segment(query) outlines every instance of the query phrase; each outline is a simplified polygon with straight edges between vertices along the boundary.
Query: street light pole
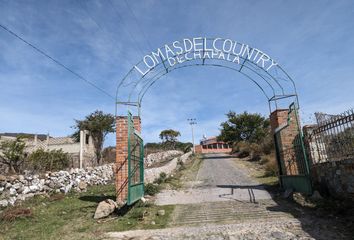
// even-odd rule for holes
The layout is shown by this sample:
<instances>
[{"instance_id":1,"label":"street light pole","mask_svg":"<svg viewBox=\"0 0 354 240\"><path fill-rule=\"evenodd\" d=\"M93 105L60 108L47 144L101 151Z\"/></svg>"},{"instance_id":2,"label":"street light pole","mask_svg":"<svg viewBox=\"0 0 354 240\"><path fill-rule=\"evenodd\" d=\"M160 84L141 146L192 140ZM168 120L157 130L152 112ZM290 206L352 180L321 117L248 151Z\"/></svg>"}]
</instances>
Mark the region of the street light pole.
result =
<instances>
[{"instance_id":1,"label":"street light pole","mask_svg":"<svg viewBox=\"0 0 354 240\"><path fill-rule=\"evenodd\" d=\"M193 152L194 153L195 153L195 149L194 136L194 132L193 125L196 125L197 123L195 118L189 118L191 119L187 119L187 120L191 126L192 136Z\"/></svg>"}]
</instances>

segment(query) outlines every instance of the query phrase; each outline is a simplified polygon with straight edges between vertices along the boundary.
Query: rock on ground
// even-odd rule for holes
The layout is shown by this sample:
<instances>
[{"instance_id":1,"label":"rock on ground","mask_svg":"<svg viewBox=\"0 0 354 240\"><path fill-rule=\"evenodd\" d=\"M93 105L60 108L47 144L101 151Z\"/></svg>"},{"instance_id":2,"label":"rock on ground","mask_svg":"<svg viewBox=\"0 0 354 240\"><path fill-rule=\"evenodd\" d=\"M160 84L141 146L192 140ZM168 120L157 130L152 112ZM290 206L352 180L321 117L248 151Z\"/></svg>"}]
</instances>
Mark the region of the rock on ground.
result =
<instances>
[{"instance_id":1,"label":"rock on ground","mask_svg":"<svg viewBox=\"0 0 354 240\"><path fill-rule=\"evenodd\" d=\"M108 199L99 203L95 213L94 215L94 219L98 219L103 218L108 216L112 213L113 213L116 208L118 208L118 206L116 202L110 199Z\"/></svg>"}]
</instances>

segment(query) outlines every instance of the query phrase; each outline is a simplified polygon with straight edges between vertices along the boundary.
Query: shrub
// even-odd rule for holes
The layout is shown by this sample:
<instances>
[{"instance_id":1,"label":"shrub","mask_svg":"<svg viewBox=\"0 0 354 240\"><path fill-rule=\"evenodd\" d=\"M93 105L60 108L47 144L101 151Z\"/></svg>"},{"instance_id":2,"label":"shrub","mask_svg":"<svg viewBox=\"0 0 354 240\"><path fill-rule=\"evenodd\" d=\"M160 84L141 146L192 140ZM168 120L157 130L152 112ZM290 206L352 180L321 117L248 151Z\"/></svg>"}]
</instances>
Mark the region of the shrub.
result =
<instances>
[{"instance_id":1,"label":"shrub","mask_svg":"<svg viewBox=\"0 0 354 240\"><path fill-rule=\"evenodd\" d=\"M261 144L263 153L267 155L273 153L275 151L275 147L274 140L272 136L272 135L269 134L267 137L265 137Z\"/></svg>"},{"instance_id":2,"label":"shrub","mask_svg":"<svg viewBox=\"0 0 354 240\"><path fill-rule=\"evenodd\" d=\"M253 161L259 161L261 160L261 156L265 154L263 150L264 150L264 148L262 144L254 143L250 143L245 141L241 141L234 145L233 150L237 155L237 157L241 158L250 157L250 160Z\"/></svg>"},{"instance_id":3,"label":"shrub","mask_svg":"<svg viewBox=\"0 0 354 240\"><path fill-rule=\"evenodd\" d=\"M30 154L28 161L30 165L30 169L31 168L36 171L52 171L61 170L67 168L69 165L70 158L69 154L62 151L62 149L58 150L53 150L49 151L47 150L39 149Z\"/></svg>"},{"instance_id":4,"label":"shrub","mask_svg":"<svg viewBox=\"0 0 354 240\"><path fill-rule=\"evenodd\" d=\"M168 175L164 172L161 172L158 178L156 179L155 179L154 183L160 184L166 182L167 176Z\"/></svg>"},{"instance_id":5,"label":"shrub","mask_svg":"<svg viewBox=\"0 0 354 240\"><path fill-rule=\"evenodd\" d=\"M278 174L278 165L277 163L274 155L270 155L268 156L264 156L262 161L266 162L265 163L265 176L277 176Z\"/></svg>"},{"instance_id":6,"label":"shrub","mask_svg":"<svg viewBox=\"0 0 354 240\"><path fill-rule=\"evenodd\" d=\"M157 185L150 183L146 184L145 184L144 188L145 190L145 194L153 196L157 194L159 191L159 187Z\"/></svg>"}]
</instances>

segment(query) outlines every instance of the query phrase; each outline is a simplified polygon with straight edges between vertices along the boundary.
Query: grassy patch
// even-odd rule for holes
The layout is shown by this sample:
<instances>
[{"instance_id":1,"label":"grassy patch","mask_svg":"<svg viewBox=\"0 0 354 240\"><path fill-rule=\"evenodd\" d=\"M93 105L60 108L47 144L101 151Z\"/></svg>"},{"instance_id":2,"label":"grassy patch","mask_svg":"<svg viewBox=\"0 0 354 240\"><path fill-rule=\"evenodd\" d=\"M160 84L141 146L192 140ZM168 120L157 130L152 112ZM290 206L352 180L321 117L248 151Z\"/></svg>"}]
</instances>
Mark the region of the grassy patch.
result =
<instances>
[{"instance_id":1,"label":"grassy patch","mask_svg":"<svg viewBox=\"0 0 354 240\"><path fill-rule=\"evenodd\" d=\"M137 203L123 216L113 215L108 218L100 220L94 220L93 216L98 203L103 200L108 198L115 199L115 189L113 185L90 187L86 193L72 193L65 196L54 196L50 197L38 196L25 202L20 206L9 208L0 214L8 213L12 213L8 216L16 216L10 220L1 217L0 224L0 239L102 239L105 232L112 231L120 231L136 229L147 229L162 228L167 225L169 217L173 210L174 206L158 206L147 204ZM166 213L164 216L157 216L157 210L164 209Z\"/></svg>"},{"instance_id":2,"label":"grassy patch","mask_svg":"<svg viewBox=\"0 0 354 240\"><path fill-rule=\"evenodd\" d=\"M272 187L277 185L278 183L278 177L268 173L270 169L267 169L267 165L262 165L258 162L250 161L249 162L247 157L242 159L237 159L236 161L248 169L249 173L252 177L256 178L259 183L268 186Z\"/></svg>"}]
</instances>

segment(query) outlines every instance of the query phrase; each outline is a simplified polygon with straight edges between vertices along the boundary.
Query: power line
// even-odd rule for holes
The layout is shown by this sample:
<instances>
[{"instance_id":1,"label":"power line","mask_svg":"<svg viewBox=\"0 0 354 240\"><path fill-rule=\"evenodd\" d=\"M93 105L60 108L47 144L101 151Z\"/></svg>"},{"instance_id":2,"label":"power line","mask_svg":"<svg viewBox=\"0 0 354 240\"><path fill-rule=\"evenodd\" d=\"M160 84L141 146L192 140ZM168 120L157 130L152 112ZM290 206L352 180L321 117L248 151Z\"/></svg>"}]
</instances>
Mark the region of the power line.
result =
<instances>
[{"instance_id":1,"label":"power line","mask_svg":"<svg viewBox=\"0 0 354 240\"><path fill-rule=\"evenodd\" d=\"M142 33L142 34L146 41L150 49L152 50L152 47L148 38L147 39L147 34L146 36L145 32L139 23L136 16L134 12L128 3L127 0L124 0L134 19L136 24Z\"/></svg>"},{"instance_id":2,"label":"power line","mask_svg":"<svg viewBox=\"0 0 354 240\"><path fill-rule=\"evenodd\" d=\"M80 0L78 1L81 7L86 13L88 17L92 20L101 31L102 32L106 32L106 35L108 35L111 41L116 47L117 49L121 49L120 48L116 43L116 42L111 35L107 34L107 31L102 28L102 27L89 12L87 8L85 3L82 3ZM132 66L134 65L136 65L131 62L132 61L127 60Z\"/></svg>"},{"instance_id":3,"label":"power line","mask_svg":"<svg viewBox=\"0 0 354 240\"><path fill-rule=\"evenodd\" d=\"M144 54L144 53L139 44L138 43L138 42L133 36L130 31L126 30L126 31L131 39L135 44L142 54L143 56ZM115 12L119 18L122 24L125 25L123 19L121 15L114 5L113 4L111 0L107 1L109 2ZM124 27L123 29L125 29Z\"/></svg>"},{"instance_id":4,"label":"power line","mask_svg":"<svg viewBox=\"0 0 354 240\"><path fill-rule=\"evenodd\" d=\"M78 73L77 73L59 61L55 59L45 52L32 44L14 32L9 29L5 26L0 23L0 27L12 35L26 44L44 56L48 58L58 65L60 66L74 75L85 82L103 93L113 99L115 99L113 96L93 83Z\"/></svg>"}]
</instances>

